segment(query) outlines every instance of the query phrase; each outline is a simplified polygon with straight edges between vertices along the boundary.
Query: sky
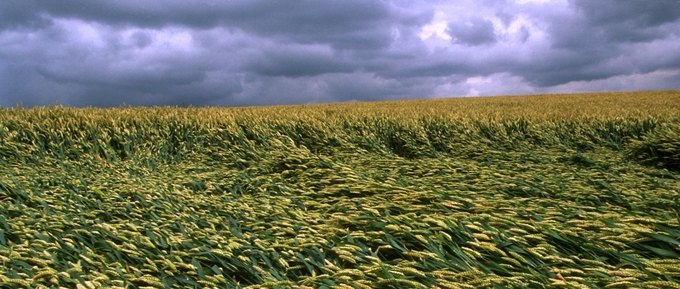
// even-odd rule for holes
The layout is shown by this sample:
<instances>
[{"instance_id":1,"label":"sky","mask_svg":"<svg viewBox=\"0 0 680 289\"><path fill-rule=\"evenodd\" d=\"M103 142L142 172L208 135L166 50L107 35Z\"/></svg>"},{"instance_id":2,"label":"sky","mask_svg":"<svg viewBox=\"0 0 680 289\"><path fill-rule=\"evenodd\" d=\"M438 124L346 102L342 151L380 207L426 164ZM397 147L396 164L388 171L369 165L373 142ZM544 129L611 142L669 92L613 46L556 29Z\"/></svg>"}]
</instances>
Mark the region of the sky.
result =
<instances>
[{"instance_id":1,"label":"sky","mask_svg":"<svg viewBox=\"0 0 680 289\"><path fill-rule=\"evenodd\" d=\"M245 0L214 1L204 0L97 0L0 0L0 107L61 105L78 107L159 106L243 106L505 95L680 89L680 0L412 0L301 0L279 1Z\"/></svg>"}]
</instances>

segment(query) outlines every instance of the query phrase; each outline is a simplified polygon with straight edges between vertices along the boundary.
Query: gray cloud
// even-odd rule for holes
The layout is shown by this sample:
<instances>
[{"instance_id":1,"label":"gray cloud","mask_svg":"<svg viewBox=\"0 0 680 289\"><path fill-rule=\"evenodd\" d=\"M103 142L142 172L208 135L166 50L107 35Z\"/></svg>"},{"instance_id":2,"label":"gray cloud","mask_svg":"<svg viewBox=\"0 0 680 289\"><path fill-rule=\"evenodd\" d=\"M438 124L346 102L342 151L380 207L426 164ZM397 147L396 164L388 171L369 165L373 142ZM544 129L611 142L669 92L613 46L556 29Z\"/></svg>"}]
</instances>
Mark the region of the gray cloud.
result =
<instances>
[{"instance_id":1,"label":"gray cloud","mask_svg":"<svg viewBox=\"0 0 680 289\"><path fill-rule=\"evenodd\" d=\"M77 106L158 105L258 105L504 94L644 89L680 89L680 0L622 1L618 0L520 3L495 1L462 1L454 6L447 1L365 1L353 0L272 2L268 1L165 1L161 4L126 0L107 1L66 0L57 2L26 0L0 2L0 106L27 105L45 105L57 102Z\"/></svg>"},{"instance_id":2,"label":"gray cloud","mask_svg":"<svg viewBox=\"0 0 680 289\"><path fill-rule=\"evenodd\" d=\"M611 0L596 1L578 0L574 0L573 5L586 17L588 26L596 29L592 30L598 33L602 33L606 40L617 42L642 42L665 37L663 29L658 29L665 24L676 22L680 16L680 2L671 0L645 1L633 1Z\"/></svg>"},{"instance_id":3,"label":"gray cloud","mask_svg":"<svg viewBox=\"0 0 680 289\"><path fill-rule=\"evenodd\" d=\"M529 30L526 26L522 26L519 30L518 34L518 38L519 42L524 43L526 42L531 35L530 31Z\"/></svg>"},{"instance_id":4,"label":"gray cloud","mask_svg":"<svg viewBox=\"0 0 680 289\"><path fill-rule=\"evenodd\" d=\"M280 37L301 43L329 43L336 49L366 49L383 47L390 44L390 29L396 24L401 23L405 25L422 25L429 21L431 14L426 11L420 13L398 8L384 1L374 2L355 0L334 0L321 3L312 0L279 2L263 1L190 1L172 0L157 4L149 2L142 3L138 1L101 1L71 0L58 2L32 0L12 1L0 4L5 27L35 27L37 23L49 23L51 18L75 18L120 27L161 28L166 26L179 25L197 29L207 29L218 26L237 28L261 36Z\"/></svg>"},{"instance_id":5,"label":"gray cloud","mask_svg":"<svg viewBox=\"0 0 680 289\"><path fill-rule=\"evenodd\" d=\"M267 50L262 52L252 59L248 59L245 69L262 75L271 76L285 76L290 77L313 76L328 73L333 73L342 72L349 73L359 68L353 59L335 52L328 47L320 46L289 46Z\"/></svg>"},{"instance_id":6,"label":"gray cloud","mask_svg":"<svg viewBox=\"0 0 680 289\"><path fill-rule=\"evenodd\" d=\"M548 27L551 49L545 51L547 57L540 62L527 63L523 65L524 69L518 73L526 78L529 83L542 87L548 87L576 81L605 79L614 76L653 71L662 68L663 64L651 67L643 63L635 63L629 60L645 56L639 49L655 42L678 36L674 31L680 31L680 1L619 1L615 0L597 1L587 1L575 0L569 2L569 10L554 14L546 13L549 17L535 16L539 21ZM650 53L655 54L656 49Z\"/></svg>"},{"instance_id":7,"label":"gray cloud","mask_svg":"<svg viewBox=\"0 0 680 289\"><path fill-rule=\"evenodd\" d=\"M493 23L491 21L476 17L472 17L469 21L455 21L448 24L447 32L452 38L453 43L474 46L485 44L491 44L496 42L496 37L494 31Z\"/></svg>"}]
</instances>

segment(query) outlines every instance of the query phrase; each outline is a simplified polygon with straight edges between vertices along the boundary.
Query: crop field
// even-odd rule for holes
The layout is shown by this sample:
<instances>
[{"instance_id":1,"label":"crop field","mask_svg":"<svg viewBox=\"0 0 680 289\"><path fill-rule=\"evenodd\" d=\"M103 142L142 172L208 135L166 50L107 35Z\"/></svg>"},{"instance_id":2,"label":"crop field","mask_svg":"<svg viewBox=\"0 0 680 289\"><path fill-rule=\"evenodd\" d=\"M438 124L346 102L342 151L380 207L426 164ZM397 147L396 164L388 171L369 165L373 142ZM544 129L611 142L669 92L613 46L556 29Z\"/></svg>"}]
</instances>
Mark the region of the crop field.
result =
<instances>
[{"instance_id":1,"label":"crop field","mask_svg":"<svg viewBox=\"0 0 680 289\"><path fill-rule=\"evenodd\" d=\"M152 107L74 108L60 106L0 108L0 288L533 288L680 288L680 91L647 91L643 92L446 99L265 107L205 108Z\"/></svg>"}]
</instances>

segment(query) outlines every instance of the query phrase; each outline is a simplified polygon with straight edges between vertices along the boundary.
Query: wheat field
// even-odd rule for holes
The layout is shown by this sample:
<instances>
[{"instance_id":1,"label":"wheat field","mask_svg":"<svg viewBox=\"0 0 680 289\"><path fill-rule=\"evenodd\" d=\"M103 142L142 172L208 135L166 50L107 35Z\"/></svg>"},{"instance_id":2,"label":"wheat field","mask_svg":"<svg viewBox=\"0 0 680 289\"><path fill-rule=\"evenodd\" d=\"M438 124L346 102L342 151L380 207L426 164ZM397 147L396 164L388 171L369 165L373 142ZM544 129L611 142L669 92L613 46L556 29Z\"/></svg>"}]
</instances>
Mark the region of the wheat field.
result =
<instances>
[{"instance_id":1,"label":"wheat field","mask_svg":"<svg viewBox=\"0 0 680 289\"><path fill-rule=\"evenodd\" d=\"M442 99L261 107L157 107L75 108L61 106L0 108L0 288L680 288L680 91L645 91L639 92Z\"/></svg>"}]
</instances>

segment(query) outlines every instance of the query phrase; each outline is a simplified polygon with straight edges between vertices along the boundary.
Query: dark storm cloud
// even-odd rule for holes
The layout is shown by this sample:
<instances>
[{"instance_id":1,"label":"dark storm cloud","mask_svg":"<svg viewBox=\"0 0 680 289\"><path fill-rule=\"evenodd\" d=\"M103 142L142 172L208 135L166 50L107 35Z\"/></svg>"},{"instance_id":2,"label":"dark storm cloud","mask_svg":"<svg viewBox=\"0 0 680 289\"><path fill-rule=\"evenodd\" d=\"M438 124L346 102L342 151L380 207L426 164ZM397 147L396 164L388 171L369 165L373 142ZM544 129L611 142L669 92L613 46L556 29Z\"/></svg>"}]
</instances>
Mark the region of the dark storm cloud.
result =
<instances>
[{"instance_id":1,"label":"dark storm cloud","mask_svg":"<svg viewBox=\"0 0 680 289\"><path fill-rule=\"evenodd\" d=\"M329 73L344 72L348 73L359 67L351 59L347 59L328 48L315 46L303 46L299 47L286 47L265 51L252 59L245 60L247 61L246 69L262 75L271 76L284 76L291 77L312 76Z\"/></svg>"},{"instance_id":2,"label":"dark storm cloud","mask_svg":"<svg viewBox=\"0 0 680 289\"><path fill-rule=\"evenodd\" d=\"M680 71L680 2L675 0L633 1L501 1L389 1L331 0L327 1L186 1L172 0L160 2L122 0L112 1L65 0L61 1L0 1L0 106L27 105L44 105L56 102L78 106L157 105L256 105L417 98L464 95L505 94L575 90L680 88L676 80Z\"/></svg>"},{"instance_id":3,"label":"dark storm cloud","mask_svg":"<svg viewBox=\"0 0 680 289\"><path fill-rule=\"evenodd\" d=\"M153 40L152 40L151 36L147 33L139 32L135 32L131 37L135 46L138 48L144 48L151 44Z\"/></svg>"},{"instance_id":4,"label":"dark storm cloud","mask_svg":"<svg viewBox=\"0 0 680 289\"><path fill-rule=\"evenodd\" d=\"M542 15L536 12L534 17L547 26L551 49L545 51L546 55L540 62L525 63L521 65L522 69L517 69L516 74L521 75L531 84L542 87L548 87L576 81L590 81L604 79L618 75L651 72L661 68L679 69L677 65L666 67L662 65L646 65L644 61L634 64L635 58L646 60L644 55L636 55L640 48L649 47L653 42L679 36L680 1L624 1L612 0L596 1L574 0L569 2L570 10L554 14L546 13ZM651 58L657 51L650 51L646 56Z\"/></svg>"},{"instance_id":5,"label":"dark storm cloud","mask_svg":"<svg viewBox=\"0 0 680 289\"><path fill-rule=\"evenodd\" d=\"M50 22L45 18L72 18L124 27L158 28L173 25L180 25L198 29L207 29L217 26L235 27L257 35L287 38L300 43L330 43L334 48L345 49L366 49L383 47L390 44L390 30L396 22L408 25L423 25L432 17L429 13L413 13L406 9L396 9L384 1L337 0L320 2L311 0L303 1L193 1L170 0L160 3L131 1L93 1L81 0L49 1L27 0L25 1L10 1L0 5L5 27L32 27L37 23Z\"/></svg>"},{"instance_id":6,"label":"dark storm cloud","mask_svg":"<svg viewBox=\"0 0 680 289\"><path fill-rule=\"evenodd\" d=\"M529 30L526 26L522 26L519 31L519 36L518 38L521 43L525 43L531 35L530 31Z\"/></svg>"},{"instance_id":7,"label":"dark storm cloud","mask_svg":"<svg viewBox=\"0 0 680 289\"><path fill-rule=\"evenodd\" d=\"M551 31L555 47L577 50L590 49L596 46L646 42L667 38L671 35L676 34L677 22L680 17L680 1L624 1L612 0L592 1L574 0L571 4L575 9L574 14L567 18L550 19ZM676 24L667 26L665 24Z\"/></svg>"},{"instance_id":8,"label":"dark storm cloud","mask_svg":"<svg viewBox=\"0 0 680 289\"><path fill-rule=\"evenodd\" d=\"M166 94L169 103L174 98L185 97L194 102L206 102L181 91L192 87L206 87L221 82L220 77L235 78L239 75L261 76L260 80L281 83L272 77L298 78L333 73L349 73L362 68L361 61L375 68L384 66L385 61L368 59L382 54L394 42L395 34L427 24L431 18L431 9L407 9L384 2L346 1L327 1L322 3L313 1L279 2L250 1L242 2L207 2L166 1L161 5L131 1L106 1L98 2L73 0L56 3L43 1L3 2L0 6L1 15L16 15L1 24L9 43L15 46L31 47L33 56L23 52L21 48L0 50L12 67L24 67L25 78L34 80L35 87L53 91L56 87L73 92L67 99L76 99L89 103L107 103L115 100L136 103L148 103L141 99L165 102L154 96ZM154 46L159 30L173 28L189 31L191 51L178 51L174 54L163 55L162 44ZM242 89L240 81L215 87L226 104L239 97L235 94L258 93ZM94 40L101 42L98 47L74 36L79 28L73 26L85 26L99 31ZM32 103L24 94L17 94L7 88L1 103L5 105L21 100L25 103ZM203 95L206 91L196 90L194 95ZM138 30L126 36L124 30ZM139 53L145 49L156 52ZM119 97L106 97L117 93Z\"/></svg>"},{"instance_id":9,"label":"dark storm cloud","mask_svg":"<svg viewBox=\"0 0 680 289\"><path fill-rule=\"evenodd\" d=\"M491 21L477 17L473 17L468 22L462 21L449 22L447 32L452 38L453 43L474 46L485 44L490 44L496 42L493 24Z\"/></svg>"},{"instance_id":10,"label":"dark storm cloud","mask_svg":"<svg viewBox=\"0 0 680 289\"><path fill-rule=\"evenodd\" d=\"M585 16L586 20L587 26L593 28L593 32L597 33L603 37L605 41L616 42L644 42L660 38L664 38L668 33L662 29L663 25L669 23L676 22L680 16L680 2L672 0L640 1L607 0L599 1L574 0L573 4Z\"/></svg>"}]
</instances>

